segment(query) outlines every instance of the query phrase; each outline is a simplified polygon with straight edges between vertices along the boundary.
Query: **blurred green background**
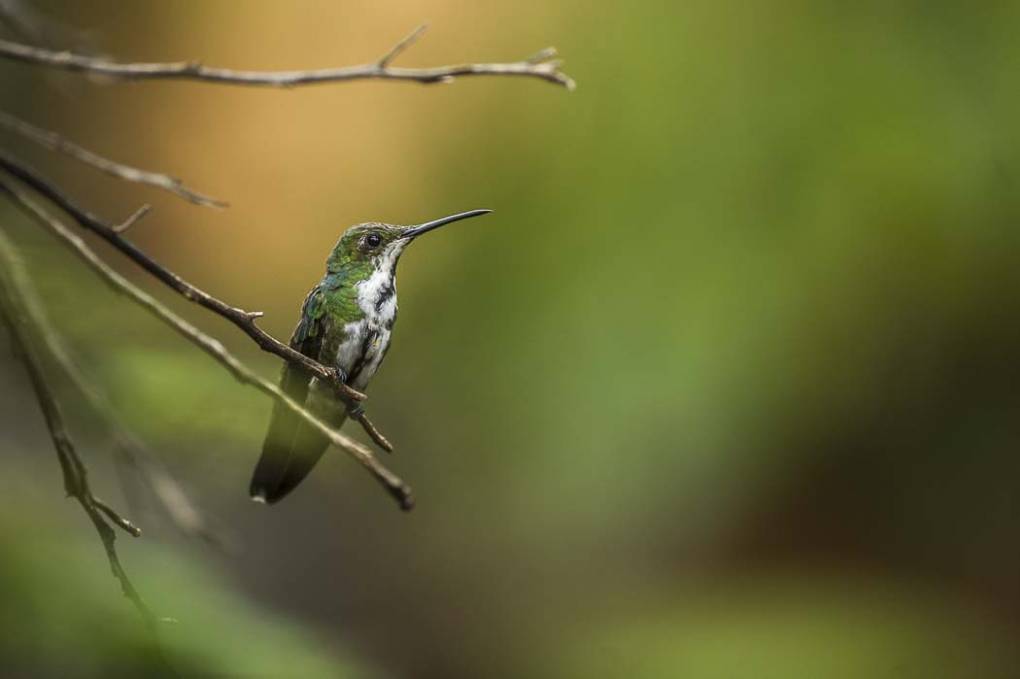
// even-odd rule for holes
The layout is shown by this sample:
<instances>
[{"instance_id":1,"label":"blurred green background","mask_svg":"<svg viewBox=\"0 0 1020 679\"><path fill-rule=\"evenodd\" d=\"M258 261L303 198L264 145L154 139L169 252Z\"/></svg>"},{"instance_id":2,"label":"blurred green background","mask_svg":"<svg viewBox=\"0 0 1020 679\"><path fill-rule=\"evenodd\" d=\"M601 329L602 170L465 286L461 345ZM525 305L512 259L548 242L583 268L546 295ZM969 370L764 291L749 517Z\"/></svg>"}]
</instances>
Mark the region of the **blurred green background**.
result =
<instances>
[{"instance_id":1,"label":"blurred green background","mask_svg":"<svg viewBox=\"0 0 1020 679\"><path fill-rule=\"evenodd\" d=\"M236 68L284 69L368 62L424 19L432 28L400 65L512 60L556 44L579 85L574 93L528 79L472 79L438 87L372 82L279 91L171 82L111 83L0 62L2 108L122 161L167 172L232 204L228 210L200 209L146 188L118 183L4 133L0 143L57 179L80 201L115 220L150 201L156 210L130 237L178 273L234 304L267 312L262 327L284 338L342 229L372 219L408 223L481 206L497 212L416 243L400 264L401 317L388 360L371 388L370 413L398 446L387 462L414 486L420 504L406 515L343 453L330 454L295 495L271 509L247 501L247 488L271 404L99 282L35 226L2 203L3 227L17 240L57 325L133 431L153 446L230 546L221 550L179 535L110 456L108 442L69 389L62 392L98 493L141 524L144 538L118 540L126 569L157 613L179 621L161 626L163 653L183 676L407 677L974 678L1019 676L1020 572L1020 126L1020 3L1005 2L457 2L108 2L39 3L79 43L124 60L196 60ZM11 676L146 676L162 671L136 615L121 596L86 516L63 495L58 467L29 386L0 338L0 487L0 662ZM274 379L280 364L222 321L182 302L101 246L116 266Z\"/></svg>"}]
</instances>

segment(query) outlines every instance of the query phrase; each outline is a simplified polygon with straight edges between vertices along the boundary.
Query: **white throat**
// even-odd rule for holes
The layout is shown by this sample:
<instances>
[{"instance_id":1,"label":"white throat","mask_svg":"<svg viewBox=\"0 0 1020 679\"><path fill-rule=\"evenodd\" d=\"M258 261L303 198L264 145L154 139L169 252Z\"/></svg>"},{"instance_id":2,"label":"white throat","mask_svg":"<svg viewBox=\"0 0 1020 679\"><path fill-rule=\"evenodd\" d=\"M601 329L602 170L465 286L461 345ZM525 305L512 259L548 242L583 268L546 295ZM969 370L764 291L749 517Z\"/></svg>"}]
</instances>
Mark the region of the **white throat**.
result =
<instances>
[{"instance_id":1,"label":"white throat","mask_svg":"<svg viewBox=\"0 0 1020 679\"><path fill-rule=\"evenodd\" d=\"M399 256L404 248L405 244L400 242L394 244L378 257L374 271L369 277L356 285L359 306L369 324L381 326L392 325L397 310L395 268Z\"/></svg>"}]
</instances>

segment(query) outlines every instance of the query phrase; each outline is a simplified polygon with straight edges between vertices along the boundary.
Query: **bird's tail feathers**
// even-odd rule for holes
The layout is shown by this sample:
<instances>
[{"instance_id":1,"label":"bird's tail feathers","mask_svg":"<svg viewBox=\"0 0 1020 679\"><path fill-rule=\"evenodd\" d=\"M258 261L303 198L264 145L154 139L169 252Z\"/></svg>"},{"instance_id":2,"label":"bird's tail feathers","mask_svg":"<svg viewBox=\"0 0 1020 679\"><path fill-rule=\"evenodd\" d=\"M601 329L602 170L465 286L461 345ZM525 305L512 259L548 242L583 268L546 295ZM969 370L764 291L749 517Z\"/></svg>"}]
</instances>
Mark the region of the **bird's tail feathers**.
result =
<instances>
[{"instance_id":1,"label":"bird's tail feathers","mask_svg":"<svg viewBox=\"0 0 1020 679\"><path fill-rule=\"evenodd\" d=\"M329 440L325 435L284 404L276 403L263 447L262 454L255 469L250 487L250 496L256 501L268 503L277 502L289 493L306 477L322 456L328 446ZM345 418L345 409L331 396L319 396L313 384L308 405L310 411L335 429L341 426Z\"/></svg>"}]
</instances>

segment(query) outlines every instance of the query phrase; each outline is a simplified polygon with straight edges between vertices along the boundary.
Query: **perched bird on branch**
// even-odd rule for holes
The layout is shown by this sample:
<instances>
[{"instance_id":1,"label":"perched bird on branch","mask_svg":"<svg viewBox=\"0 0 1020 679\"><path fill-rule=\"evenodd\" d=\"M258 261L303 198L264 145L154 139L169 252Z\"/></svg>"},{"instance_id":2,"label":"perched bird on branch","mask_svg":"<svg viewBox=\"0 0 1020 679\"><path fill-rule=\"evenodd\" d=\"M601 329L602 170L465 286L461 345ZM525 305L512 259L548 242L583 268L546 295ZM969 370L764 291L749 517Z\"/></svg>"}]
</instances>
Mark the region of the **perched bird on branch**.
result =
<instances>
[{"instance_id":1,"label":"perched bird on branch","mask_svg":"<svg viewBox=\"0 0 1020 679\"><path fill-rule=\"evenodd\" d=\"M413 226L368 223L353 226L344 233L328 258L326 275L306 296L299 322L290 340L291 347L326 366L333 367L344 384L360 391L366 387L378 369L388 349L397 311L395 277L398 260L408 244L424 233L453 222L485 214L490 210L472 210ZM329 441L324 434L281 403L277 401L250 488L250 494L256 501L273 503L285 496L303 480L325 452ZM357 407L337 394L335 386L311 375L300 366L289 363L284 367L280 386L285 393L333 428L339 428L348 416L358 414Z\"/></svg>"}]
</instances>

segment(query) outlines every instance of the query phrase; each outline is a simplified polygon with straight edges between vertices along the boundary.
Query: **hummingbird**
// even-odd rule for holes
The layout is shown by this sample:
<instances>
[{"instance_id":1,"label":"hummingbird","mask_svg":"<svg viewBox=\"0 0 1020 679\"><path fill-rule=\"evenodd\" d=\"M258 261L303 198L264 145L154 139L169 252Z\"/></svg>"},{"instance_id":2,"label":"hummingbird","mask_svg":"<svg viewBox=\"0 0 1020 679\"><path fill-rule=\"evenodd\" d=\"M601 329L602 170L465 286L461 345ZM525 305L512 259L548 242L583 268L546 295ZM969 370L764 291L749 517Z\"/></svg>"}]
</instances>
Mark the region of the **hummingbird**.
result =
<instances>
[{"instance_id":1,"label":"hummingbird","mask_svg":"<svg viewBox=\"0 0 1020 679\"><path fill-rule=\"evenodd\" d=\"M352 226L343 233L326 261L326 274L305 298L299 321L290 340L291 347L326 366L335 368L341 380L354 389L364 391L388 352L392 330L397 316L396 265L406 247L419 236L445 225L492 212L485 209L477 209L410 226L371 222ZM307 476L326 450L328 439L282 403L276 402L250 487L250 496L258 502L274 503L288 494ZM282 391L335 429L341 427L347 417L349 404L337 396L331 385L311 375L301 367L287 363L283 368L280 385Z\"/></svg>"}]
</instances>

